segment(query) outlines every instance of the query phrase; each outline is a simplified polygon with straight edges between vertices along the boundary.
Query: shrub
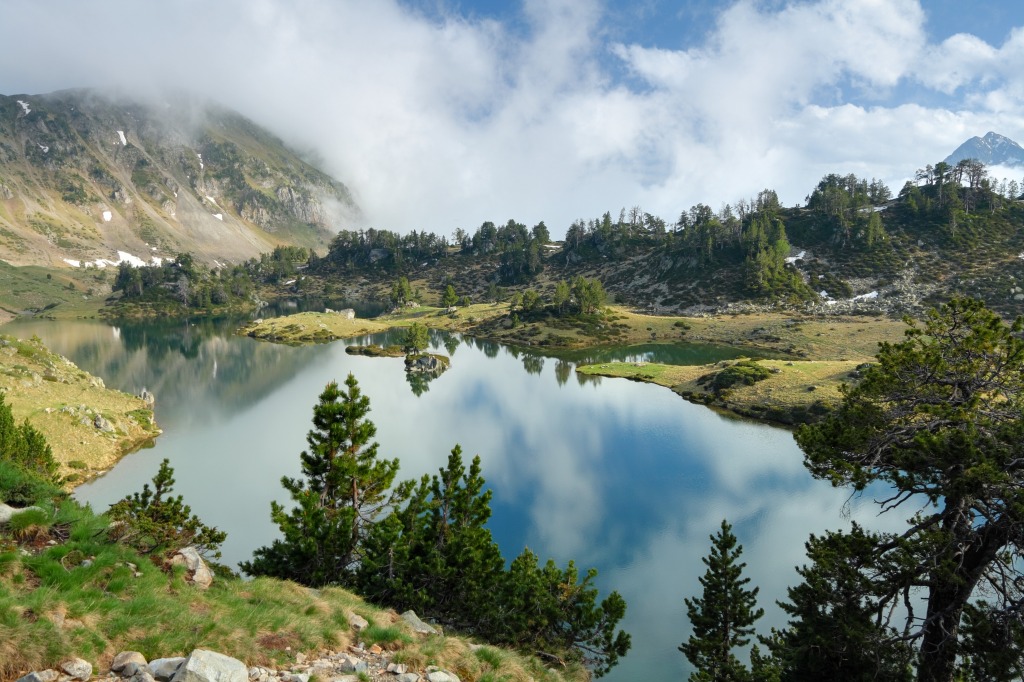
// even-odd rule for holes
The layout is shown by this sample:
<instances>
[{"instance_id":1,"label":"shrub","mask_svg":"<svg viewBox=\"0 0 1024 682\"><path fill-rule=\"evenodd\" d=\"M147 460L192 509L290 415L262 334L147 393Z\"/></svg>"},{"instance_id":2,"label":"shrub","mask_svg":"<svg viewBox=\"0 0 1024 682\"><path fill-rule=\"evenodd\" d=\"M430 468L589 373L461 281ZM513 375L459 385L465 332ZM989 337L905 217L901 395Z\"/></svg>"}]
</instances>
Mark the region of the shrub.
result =
<instances>
[{"instance_id":1,"label":"shrub","mask_svg":"<svg viewBox=\"0 0 1024 682\"><path fill-rule=\"evenodd\" d=\"M771 371L751 360L742 360L722 370L702 376L697 383L714 392L718 393L738 385L752 385L767 378L771 375Z\"/></svg>"},{"instance_id":2,"label":"shrub","mask_svg":"<svg viewBox=\"0 0 1024 682\"><path fill-rule=\"evenodd\" d=\"M154 486L153 490L145 483L141 493L135 493L111 505L108 516L115 522L111 527L111 533L114 538L133 547L142 553L168 552L192 545L202 554L212 553L213 557L220 557L219 547L226 538L226 533L203 524L199 518L191 513L191 508L183 503L183 496L170 497L174 485L173 472L168 460L164 458L158 472L152 480Z\"/></svg>"}]
</instances>

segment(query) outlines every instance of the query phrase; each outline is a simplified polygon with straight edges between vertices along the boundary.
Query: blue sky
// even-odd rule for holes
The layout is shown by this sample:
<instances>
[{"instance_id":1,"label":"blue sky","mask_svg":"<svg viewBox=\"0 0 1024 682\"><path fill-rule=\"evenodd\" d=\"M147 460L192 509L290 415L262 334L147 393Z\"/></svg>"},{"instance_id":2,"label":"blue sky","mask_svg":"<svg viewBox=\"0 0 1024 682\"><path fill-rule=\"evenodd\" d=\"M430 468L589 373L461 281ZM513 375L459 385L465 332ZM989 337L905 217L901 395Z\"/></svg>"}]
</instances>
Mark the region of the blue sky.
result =
<instances>
[{"instance_id":1,"label":"blue sky","mask_svg":"<svg viewBox=\"0 0 1024 682\"><path fill-rule=\"evenodd\" d=\"M485 220L545 221L557 236L574 220L634 206L670 220L697 201L719 208L772 187L787 205L799 204L823 175L834 172L881 178L897 191L916 168L941 160L965 139L994 130L1024 143L1024 9L1019 1L885 0L740 0L733 2L646 0L541 0L469 2L464 0L235 0L170 0L151 7L131 0L56 1L0 0L0 94L42 93L65 87L112 84L143 94L158 86L184 87L205 94L267 125L287 140L318 153L327 169L352 187L371 225L400 231L473 229Z\"/></svg>"}]
</instances>

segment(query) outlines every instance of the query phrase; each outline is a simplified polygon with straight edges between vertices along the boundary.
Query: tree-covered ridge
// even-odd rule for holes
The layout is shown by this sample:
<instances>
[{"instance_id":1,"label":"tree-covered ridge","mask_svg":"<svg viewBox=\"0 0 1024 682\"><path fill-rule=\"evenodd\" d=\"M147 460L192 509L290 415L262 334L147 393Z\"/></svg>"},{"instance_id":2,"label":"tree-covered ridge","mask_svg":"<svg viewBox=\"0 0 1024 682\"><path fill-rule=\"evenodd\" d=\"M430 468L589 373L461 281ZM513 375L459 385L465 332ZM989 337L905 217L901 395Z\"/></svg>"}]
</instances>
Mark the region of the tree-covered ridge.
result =
<instances>
[{"instance_id":1,"label":"tree-covered ridge","mask_svg":"<svg viewBox=\"0 0 1024 682\"><path fill-rule=\"evenodd\" d=\"M315 296L327 301L343 295L401 303L444 300L446 308L454 304L446 289L453 287L459 306L470 302L508 300L516 293L530 304L530 289L559 306L558 282L585 278L600 281L607 294L619 302L663 313L724 308L730 303L747 302L761 306L821 310L832 303L877 291L877 299L864 307L891 312L921 312L928 305L959 295L971 295L1006 313L1024 308L1024 229L1024 205L1019 198L1020 184L988 178L986 167L970 159L951 166L941 162L923 169L895 195L879 180L829 173L809 192L804 206L784 207L770 188L715 210L702 202L682 211L672 223L635 208L569 224L563 242L550 243L550 231L542 221L531 228L513 219L500 223L487 221L471 232L456 227L450 237L416 229L406 234L381 229L343 230L334 237L325 255L280 248L240 267L218 269L216 281L192 283L194 308L245 298L247 276L261 295ZM417 283L406 291L384 289L401 277ZM142 281L159 280L165 289L175 284L159 274Z\"/></svg>"}]
</instances>

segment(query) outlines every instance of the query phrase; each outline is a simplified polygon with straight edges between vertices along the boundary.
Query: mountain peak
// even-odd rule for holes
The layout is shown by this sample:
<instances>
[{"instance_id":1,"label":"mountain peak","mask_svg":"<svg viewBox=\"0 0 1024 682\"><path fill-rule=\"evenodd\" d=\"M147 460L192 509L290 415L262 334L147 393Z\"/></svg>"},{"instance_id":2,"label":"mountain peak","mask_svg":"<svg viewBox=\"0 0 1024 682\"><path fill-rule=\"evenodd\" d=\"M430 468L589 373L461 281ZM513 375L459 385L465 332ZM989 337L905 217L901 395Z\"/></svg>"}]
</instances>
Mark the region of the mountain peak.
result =
<instances>
[{"instance_id":1,"label":"mountain peak","mask_svg":"<svg viewBox=\"0 0 1024 682\"><path fill-rule=\"evenodd\" d=\"M945 159L946 163L953 165L964 159L976 159L988 165L1015 166L1024 166L1024 148L1011 139L989 130L983 137L973 137L963 143L951 154Z\"/></svg>"}]
</instances>

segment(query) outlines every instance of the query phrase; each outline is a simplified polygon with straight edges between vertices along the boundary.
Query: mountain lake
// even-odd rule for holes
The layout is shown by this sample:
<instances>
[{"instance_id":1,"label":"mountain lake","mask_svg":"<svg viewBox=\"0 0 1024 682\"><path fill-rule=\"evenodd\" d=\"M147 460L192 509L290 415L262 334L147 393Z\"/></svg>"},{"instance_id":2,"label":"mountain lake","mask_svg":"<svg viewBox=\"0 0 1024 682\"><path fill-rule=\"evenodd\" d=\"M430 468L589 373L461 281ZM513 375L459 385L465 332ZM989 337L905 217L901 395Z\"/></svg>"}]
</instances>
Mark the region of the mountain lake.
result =
<instances>
[{"instance_id":1,"label":"mountain lake","mask_svg":"<svg viewBox=\"0 0 1024 682\"><path fill-rule=\"evenodd\" d=\"M704 554L723 517L729 520L744 549L745 573L760 590L759 604L767 613L756 625L761 634L786 622L776 603L796 580L808 534L848 527L852 519L877 530L898 524L899 518L879 517L871 495L856 497L810 476L789 430L731 418L683 400L666 388L619 379L583 378L574 372L574 360L547 357L487 342L434 333L432 351L451 355L451 369L429 383L410 384L401 359L347 355L345 345L387 341L379 336L310 347L280 346L233 335L238 322L201 320L108 325L100 322L21 320L6 325L5 332L27 338L33 334L111 387L136 394L144 387L156 395L155 418L164 431L152 447L129 455L105 475L76 489L76 498L99 510L148 483L165 457L175 469L176 489L203 521L229 533L222 560L231 567L277 536L269 517L270 501L291 502L280 484L281 476L299 476L299 459L318 396L328 382L354 374L370 402L381 457L401 459L400 479L417 478L445 466L450 449L460 443L467 463L477 453L493 493L491 531L509 562L527 545L542 558L599 569L596 583L603 595L617 589L629 604L622 627L632 635L633 649L605 679L615 682L685 678L690 666L676 647L690 634L683 597L699 596ZM601 362L616 359L701 364L739 355L736 349L692 346L649 346L590 351L569 357Z\"/></svg>"}]
</instances>

